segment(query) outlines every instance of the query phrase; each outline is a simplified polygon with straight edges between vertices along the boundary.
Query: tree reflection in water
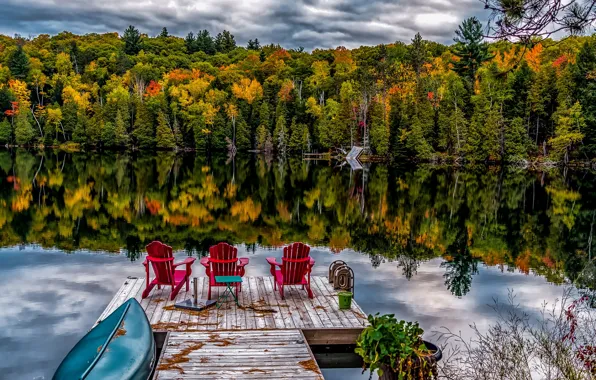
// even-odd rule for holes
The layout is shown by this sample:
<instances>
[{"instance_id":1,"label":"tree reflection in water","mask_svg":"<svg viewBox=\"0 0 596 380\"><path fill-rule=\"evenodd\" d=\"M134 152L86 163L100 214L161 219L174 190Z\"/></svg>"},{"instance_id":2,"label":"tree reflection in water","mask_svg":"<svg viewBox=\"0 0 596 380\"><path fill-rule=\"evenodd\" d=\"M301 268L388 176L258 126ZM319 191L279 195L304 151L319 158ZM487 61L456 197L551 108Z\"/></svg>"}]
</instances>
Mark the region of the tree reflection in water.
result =
<instances>
[{"instance_id":1,"label":"tree reflection in water","mask_svg":"<svg viewBox=\"0 0 596 380\"><path fill-rule=\"evenodd\" d=\"M371 163L364 172L303 161L299 158L277 159L256 156L208 157L163 152L149 157L118 153L90 154L56 152L1 151L0 156L0 237L2 245L35 244L71 252L81 249L114 253L124 251L131 260L138 259L148 241L159 239L190 255L204 255L210 245L220 241L247 245L253 252L257 246L276 247L296 240L323 247L339 255L345 248L368 254L374 267L385 261L394 261L408 280L415 276L420 262L440 257L444 260L445 284L454 295L463 296L470 291L473 276L481 263L504 270L538 274L555 283L575 280L589 261L596 198L594 173L554 172L541 173L489 167L461 168L414 166L391 168Z\"/></svg>"}]
</instances>

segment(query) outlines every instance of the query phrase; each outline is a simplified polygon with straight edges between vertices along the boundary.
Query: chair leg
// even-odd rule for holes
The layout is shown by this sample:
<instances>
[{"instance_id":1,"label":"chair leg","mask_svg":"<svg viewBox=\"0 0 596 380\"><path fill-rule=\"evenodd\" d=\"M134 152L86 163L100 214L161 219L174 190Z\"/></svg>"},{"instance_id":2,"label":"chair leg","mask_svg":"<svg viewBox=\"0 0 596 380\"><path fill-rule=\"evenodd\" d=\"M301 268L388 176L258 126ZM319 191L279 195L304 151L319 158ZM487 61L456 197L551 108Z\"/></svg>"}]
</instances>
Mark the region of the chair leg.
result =
<instances>
[{"instance_id":1,"label":"chair leg","mask_svg":"<svg viewBox=\"0 0 596 380\"><path fill-rule=\"evenodd\" d=\"M209 285L208 294L208 300L212 299L211 298L211 285Z\"/></svg>"},{"instance_id":2,"label":"chair leg","mask_svg":"<svg viewBox=\"0 0 596 380\"><path fill-rule=\"evenodd\" d=\"M188 293L189 289L189 277L187 277L186 280L186 290Z\"/></svg>"},{"instance_id":3,"label":"chair leg","mask_svg":"<svg viewBox=\"0 0 596 380\"><path fill-rule=\"evenodd\" d=\"M285 299L284 294L284 285L280 285L280 289L281 299L283 300Z\"/></svg>"},{"instance_id":4,"label":"chair leg","mask_svg":"<svg viewBox=\"0 0 596 380\"><path fill-rule=\"evenodd\" d=\"M155 285L154 283L151 283L147 285L145 290L143 291L142 296L143 299L147 297L149 297L148 296Z\"/></svg>"},{"instance_id":5,"label":"chair leg","mask_svg":"<svg viewBox=\"0 0 596 380\"><path fill-rule=\"evenodd\" d=\"M157 287L159 291L161 289L161 285L158 284Z\"/></svg>"},{"instance_id":6,"label":"chair leg","mask_svg":"<svg viewBox=\"0 0 596 380\"><path fill-rule=\"evenodd\" d=\"M306 289L308 293L308 297L311 299L314 298L313 292L312 291L309 285Z\"/></svg>"}]
</instances>

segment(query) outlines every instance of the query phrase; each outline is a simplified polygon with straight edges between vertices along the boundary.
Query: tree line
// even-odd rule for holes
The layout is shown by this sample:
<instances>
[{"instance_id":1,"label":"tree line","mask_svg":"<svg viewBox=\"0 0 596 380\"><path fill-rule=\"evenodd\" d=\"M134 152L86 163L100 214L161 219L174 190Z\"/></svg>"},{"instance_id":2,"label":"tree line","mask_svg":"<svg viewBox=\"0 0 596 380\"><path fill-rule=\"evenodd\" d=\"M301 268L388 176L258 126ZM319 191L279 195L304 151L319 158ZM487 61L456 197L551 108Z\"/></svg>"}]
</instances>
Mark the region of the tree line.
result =
<instances>
[{"instance_id":1,"label":"tree line","mask_svg":"<svg viewBox=\"0 0 596 380\"><path fill-rule=\"evenodd\" d=\"M303 48L287 50L278 45L261 45L257 38L241 48L228 30L212 37L207 29L181 37L171 36L165 27L158 36L150 37L131 26L120 35L116 33L77 35L67 32L30 38L0 36L0 144L28 146L59 146L88 149L141 149L256 150L281 154L349 148L359 144L374 154L394 159L411 158L422 160L448 159L515 162L538 158L555 161L584 160L596 157L596 39L592 36L569 37L561 41L533 38L522 45L504 41L489 43L483 40L481 23L475 17L464 21L455 33L454 44L448 46L425 40L418 34L409 42L347 49L343 47L306 52Z\"/></svg>"}]
</instances>

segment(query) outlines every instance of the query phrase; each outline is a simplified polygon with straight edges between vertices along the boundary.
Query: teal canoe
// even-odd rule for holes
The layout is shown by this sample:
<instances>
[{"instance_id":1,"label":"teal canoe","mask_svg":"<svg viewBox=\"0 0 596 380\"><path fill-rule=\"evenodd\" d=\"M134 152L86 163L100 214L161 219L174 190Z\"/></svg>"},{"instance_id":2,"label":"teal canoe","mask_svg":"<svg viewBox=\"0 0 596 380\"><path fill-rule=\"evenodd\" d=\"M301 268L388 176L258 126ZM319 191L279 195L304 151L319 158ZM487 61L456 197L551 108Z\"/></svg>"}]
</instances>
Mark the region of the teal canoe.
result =
<instances>
[{"instance_id":1,"label":"teal canoe","mask_svg":"<svg viewBox=\"0 0 596 380\"><path fill-rule=\"evenodd\" d=\"M151 376L156 357L156 347L151 327L144 311L135 299L130 299L122 305L96 326L79 341L64 359L53 376L53 380L113 380L146 380Z\"/></svg>"}]
</instances>

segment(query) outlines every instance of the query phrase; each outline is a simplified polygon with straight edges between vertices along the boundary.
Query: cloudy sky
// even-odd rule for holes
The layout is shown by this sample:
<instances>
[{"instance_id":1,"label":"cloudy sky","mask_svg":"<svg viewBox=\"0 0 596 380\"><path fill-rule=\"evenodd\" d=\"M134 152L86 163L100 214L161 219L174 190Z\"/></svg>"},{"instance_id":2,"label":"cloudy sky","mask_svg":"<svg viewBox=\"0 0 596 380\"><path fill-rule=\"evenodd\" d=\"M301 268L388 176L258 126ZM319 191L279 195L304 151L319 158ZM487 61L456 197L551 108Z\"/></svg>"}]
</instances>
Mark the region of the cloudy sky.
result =
<instances>
[{"instance_id":1,"label":"cloudy sky","mask_svg":"<svg viewBox=\"0 0 596 380\"><path fill-rule=\"evenodd\" d=\"M239 44L245 44L248 39L257 38L263 43L279 43L288 48L302 46L309 50L316 47L325 48L341 45L351 48L360 46L392 42L397 40L409 41L417 31L426 39L444 43L451 43L457 25L464 19L475 15L482 17L482 3L478 0L245 0L110 0L92 1L70 0L0 0L0 34L13 35L17 33L26 36L44 33L54 34L64 30L80 33L123 31L130 23L136 26L144 33L156 36L164 25L173 34L184 36L190 31L206 29L213 33L226 29L234 33Z\"/></svg>"}]
</instances>

